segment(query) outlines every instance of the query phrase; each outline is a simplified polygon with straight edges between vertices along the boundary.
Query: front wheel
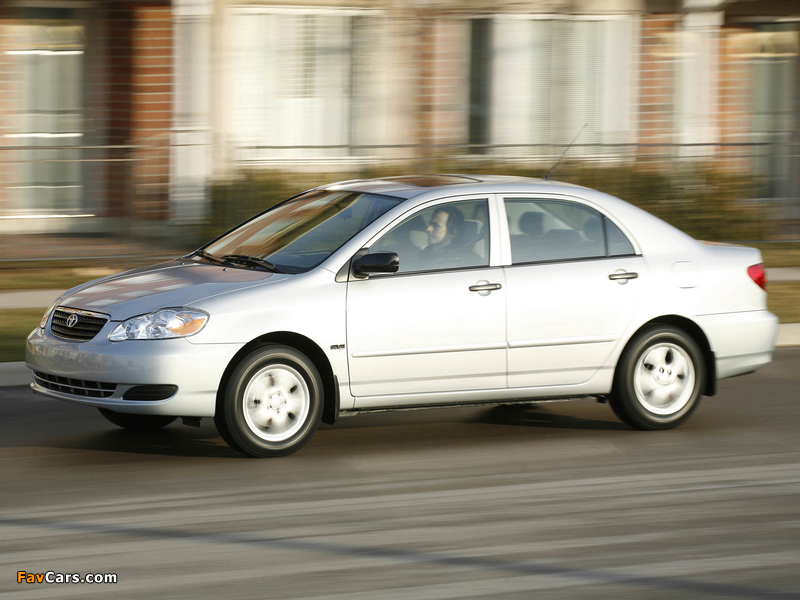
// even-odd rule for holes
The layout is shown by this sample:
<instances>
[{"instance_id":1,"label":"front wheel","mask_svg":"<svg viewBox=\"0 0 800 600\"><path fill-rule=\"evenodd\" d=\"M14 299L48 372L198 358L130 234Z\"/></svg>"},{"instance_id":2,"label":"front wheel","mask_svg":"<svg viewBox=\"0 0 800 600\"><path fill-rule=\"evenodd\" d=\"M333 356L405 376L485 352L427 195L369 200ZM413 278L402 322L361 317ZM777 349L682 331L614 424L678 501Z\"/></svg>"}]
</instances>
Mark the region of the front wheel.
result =
<instances>
[{"instance_id":1,"label":"front wheel","mask_svg":"<svg viewBox=\"0 0 800 600\"><path fill-rule=\"evenodd\" d=\"M620 358L615 378L610 404L616 415L624 422L639 429L652 430L674 428L686 421L698 405L706 382L706 371L702 353L696 342L683 331L669 325L657 325L641 331L629 344Z\"/></svg>"},{"instance_id":2,"label":"front wheel","mask_svg":"<svg viewBox=\"0 0 800 600\"><path fill-rule=\"evenodd\" d=\"M99 408L100 413L110 422L120 427L131 430L138 431L152 431L160 429L168 425L178 418L173 416L121 413L102 408Z\"/></svg>"},{"instance_id":3,"label":"front wheel","mask_svg":"<svg viewBox=\"0 0 800 600\"><path fill-rule=\"evenodd\" d=\"M252 457L268 457L288 455L302 448L312 437L321 418L323 402L323 385L316 367L305 355L290 347L271 345L256 349L244 358L234 369L217 405L215 423L224 440L235 449Z\"/></svg>"}]
</instances>

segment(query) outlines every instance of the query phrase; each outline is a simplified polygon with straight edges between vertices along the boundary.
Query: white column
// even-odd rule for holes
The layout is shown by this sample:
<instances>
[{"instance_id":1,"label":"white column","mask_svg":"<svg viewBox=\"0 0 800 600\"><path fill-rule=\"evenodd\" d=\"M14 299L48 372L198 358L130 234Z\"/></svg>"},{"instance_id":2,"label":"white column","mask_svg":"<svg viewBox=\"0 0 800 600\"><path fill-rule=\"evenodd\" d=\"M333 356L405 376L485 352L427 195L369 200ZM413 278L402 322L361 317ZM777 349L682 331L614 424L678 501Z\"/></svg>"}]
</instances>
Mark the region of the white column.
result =
<instances>
[{"instance_id":1,"label":"white column","mask_svg":"<svg viewBox=\"0 0 800 600\"><path fill-rule=\"evenodd\" d=\"M678 95L676 104L678 136L679 143L717 143L719 139L718 112L719 104L719 46L720 31L724 18L724 12L706 11L708 12L690 12L684 16L679 41ZM684 155L712 156L716 149L712 147L684 149ZM698 1L684 3L694 6Z\"/></svg>"},{"instance_id":2,"label":"white column","mask_svg":"<svg viewBox=\"0 0 800 600\"><path fill-rule=\"evenodd\" d=\"M172 0L174 51L174 68L173 81L174 99L173 122L171 136L170 218L181 223L190 223L202 220L207 212L207 187L211 174L210 78L211 21L214 10L213 0Z\"/></svg>"}]
</instances>

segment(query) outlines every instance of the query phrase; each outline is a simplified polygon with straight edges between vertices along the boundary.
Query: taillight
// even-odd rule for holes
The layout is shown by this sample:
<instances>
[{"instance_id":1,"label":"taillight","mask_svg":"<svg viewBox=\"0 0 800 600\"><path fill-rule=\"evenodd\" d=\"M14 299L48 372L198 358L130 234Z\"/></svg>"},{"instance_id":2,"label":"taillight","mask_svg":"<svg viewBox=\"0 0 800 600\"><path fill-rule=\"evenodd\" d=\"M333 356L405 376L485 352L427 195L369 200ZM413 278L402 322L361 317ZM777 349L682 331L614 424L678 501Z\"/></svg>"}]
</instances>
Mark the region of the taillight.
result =
<instances>
[{"instance_id":1,"label":"taillight","mask_svg":"<svg viewBox=\"0 0 800 600\"><path fill-rule=\"evenodd\" d=\"M766 291L766 279L764 267L763 262L755 265L750 266L747 271L752 280L760 287Z\"/></svg>"}]
</instances>

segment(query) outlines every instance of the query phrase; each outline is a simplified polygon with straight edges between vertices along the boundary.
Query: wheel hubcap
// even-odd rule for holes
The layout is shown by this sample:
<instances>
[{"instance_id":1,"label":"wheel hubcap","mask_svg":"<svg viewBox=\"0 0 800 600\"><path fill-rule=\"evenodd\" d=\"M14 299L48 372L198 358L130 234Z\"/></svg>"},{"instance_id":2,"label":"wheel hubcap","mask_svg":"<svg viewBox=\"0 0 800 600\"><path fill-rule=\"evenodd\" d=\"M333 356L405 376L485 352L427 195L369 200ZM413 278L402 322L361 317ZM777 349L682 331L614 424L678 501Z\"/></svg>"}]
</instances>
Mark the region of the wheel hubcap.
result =
<instances>
[{"instance_id":1,"label":"wheel hubcap","mask_svg":"<svg viewBox=\"0 0 800 600\"><path fill-rule=\"evenodd\" d=\"M674 344L663 343L649 348L640 356L635 368L633 384L637 399L646 410L659 415L671 415L682 409L692 397L695 384L695 372L691 358L683 348Z\"/></svg>"},{"instance_id":2,"label":"wheel hubcap","mask_svg":"<svg viewBox=\"0 0 800 600\"><path fill-rule=\"evenodd\" d=\"M258 370L247 384L243 397L243 411L246 423L252 432L266 441L282 441L291 437L301 428L307 417L310 406L310 393L305 380L299 372L289 365L271 365Z\"/></svg>"}]
</instances>

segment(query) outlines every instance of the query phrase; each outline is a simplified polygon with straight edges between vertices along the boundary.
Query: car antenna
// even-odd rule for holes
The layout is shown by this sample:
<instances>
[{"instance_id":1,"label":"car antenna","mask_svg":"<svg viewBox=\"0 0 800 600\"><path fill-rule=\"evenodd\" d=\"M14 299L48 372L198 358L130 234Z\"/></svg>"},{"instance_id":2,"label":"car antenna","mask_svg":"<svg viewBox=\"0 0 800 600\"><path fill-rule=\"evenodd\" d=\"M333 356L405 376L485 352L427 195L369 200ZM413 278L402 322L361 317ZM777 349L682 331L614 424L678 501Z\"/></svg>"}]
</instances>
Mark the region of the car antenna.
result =
<instances>
[{"instance_id":1,"label":"car antenna","mask_svg":"<svg viewBox=\"0 0 800 600\"><path fill-rule=\"evenodd\" d=\"M542 180L547 181L558 166L568 151L572 146L578 138L582 132L589 123L585 123L564 151L558 160L550 169L542 179Z\"/></svg>"}]
</instances>

